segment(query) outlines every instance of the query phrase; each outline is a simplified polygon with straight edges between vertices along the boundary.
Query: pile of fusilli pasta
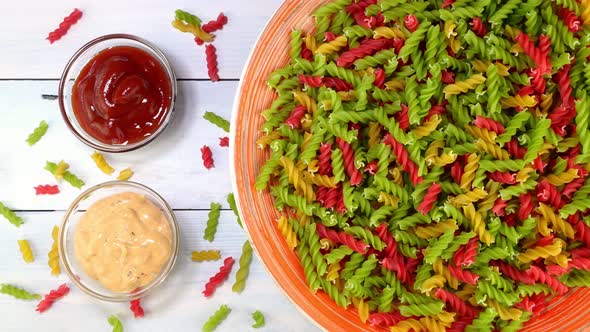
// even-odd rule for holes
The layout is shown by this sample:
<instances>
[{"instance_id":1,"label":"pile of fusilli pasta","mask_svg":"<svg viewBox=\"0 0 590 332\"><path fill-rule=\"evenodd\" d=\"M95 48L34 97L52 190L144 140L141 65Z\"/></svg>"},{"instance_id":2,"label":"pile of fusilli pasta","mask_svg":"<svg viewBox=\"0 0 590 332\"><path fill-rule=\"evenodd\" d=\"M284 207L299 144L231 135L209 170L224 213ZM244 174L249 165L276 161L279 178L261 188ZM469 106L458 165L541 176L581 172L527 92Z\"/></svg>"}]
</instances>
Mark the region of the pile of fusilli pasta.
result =
<instances>
[{"instance_id":1,"label":"pile of fusilli pasta","mask_svg":"<svg viewBox=\"0 0 590 332\"><path fill-rule=\"evenodd\" d=\"M590 165L589 105L590 7L574 2L539 0L463 1L336 0L314 11L315 32L292 31L288 64L270 74L268 84L278 96L261 114L265 118L257 145L270 151L267 162L260 168L256 184L258 190L269 189L281 214L278 225L289 246L296 249L312 292L325 291L339 306L357 308L361 320L396 331L486 331L498 329L516 330L531 317L544 310L549 296L566 293L570 287L590 285L589 173Z\"/></svg>"}]
</instances>

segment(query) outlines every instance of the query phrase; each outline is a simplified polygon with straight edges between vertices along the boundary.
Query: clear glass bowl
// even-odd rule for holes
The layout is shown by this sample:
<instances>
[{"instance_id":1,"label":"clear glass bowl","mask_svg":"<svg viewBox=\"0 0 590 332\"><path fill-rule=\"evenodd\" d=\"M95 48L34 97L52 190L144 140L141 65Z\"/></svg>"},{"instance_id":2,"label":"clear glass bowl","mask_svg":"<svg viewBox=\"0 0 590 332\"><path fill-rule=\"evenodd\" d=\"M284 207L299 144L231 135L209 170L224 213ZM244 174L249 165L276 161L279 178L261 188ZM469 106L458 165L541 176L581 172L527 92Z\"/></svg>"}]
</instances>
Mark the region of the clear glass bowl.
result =
<instances>
[{"instance_id":1,"label":"clear glass bowl","mask_svg":"<svg viewBox=\"0 0 590 332\"><path fill-rule=\"evenodd\" d=\"M92 187L85 191L77 197L67 210L61 226L58 241L60 261L65 271L75 285L87 294L101 300L116 302L122 302L129 301L143 297L161 284L167 277L171 271L177 259L179 247L179 228L172 209L161 196L151 189L141 184L128 181L110 181ZM171 255L168 261L162 268L159 275L146 286L132 292L120 293L113 292L105 288L97 281L88 276L78 262L74 253L74 234L81 217L92 204L105 197L124 192L131 192L143 195L159 208L168 220L172 236L171 241Z\"/></svg>"},{"instance_id":2,"label":"clear glass bowl","mask_svg":"<svg viewBox=\"0 0 590 332\"><path fill-rule=\"evenodd\" d=\"M89 42L80 48L72 57L68 62L63 72L58 89L58 100L62 116L66 124L71 131L80 141L96 150L113 153L130 151L137 149L146 145L160 135L170 122L173 114L177 91L177 84L174 72L169 62L162 51L153 44L141 38L132 35L124 34L109 34L97 38ZM98 140L84 130L79 123L77 118L74 113L71 101L72 88L82 68L99 52L115 46L129 46L138 48L148 53L160 62L167 74L171 88L171 101L169 106L169 110L161 126L151 135L137 142L130 144L108 144Z\"/></svg>"}]
</instances>

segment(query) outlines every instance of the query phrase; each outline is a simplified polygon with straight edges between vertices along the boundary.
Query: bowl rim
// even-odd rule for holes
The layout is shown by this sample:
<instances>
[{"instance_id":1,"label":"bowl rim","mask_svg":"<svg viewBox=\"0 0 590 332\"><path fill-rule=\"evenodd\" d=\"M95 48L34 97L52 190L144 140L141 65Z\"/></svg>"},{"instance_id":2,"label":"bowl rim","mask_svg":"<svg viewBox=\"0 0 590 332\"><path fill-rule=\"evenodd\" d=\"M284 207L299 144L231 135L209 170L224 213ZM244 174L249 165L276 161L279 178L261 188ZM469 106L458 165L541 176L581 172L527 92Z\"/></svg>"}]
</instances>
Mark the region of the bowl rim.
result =
<instances>
[{"instance_id":1,"label":"bowl rim","mask_svg":"<svg viewBox=\"0 0 590 332\"><path fill-rule=\"evenodd\" d=\"M161 285L167 279L176 263L178 257L180 246L180 230L177 219L172 208L164 198L155 191L147 186L137 182L129 181L114 180L101 183L93 186L87 189L76 197L66 210L59 229L58 238L58 246L59 260L70 280L81 290L88 295L103 301L114 302L125 302L138 299L146 295ZM152 195L159 200L158 205L162 205L170 216L167 220L171 226L172 237L173 241L171 245L171 256L156 278L138 292L120 293L113 292L114 295L103 295L84 285L79 279L72 269L70 261L77 258L68 255L65 249L66 237L66 230L69 226L69 217L74 211L77 205L91 194L101 189L113 187L129 187L143 191Z\"/></svg>"},{"instance_id":2,"label":"bowl rim","mask_svg":"<svg viewBox=\"0 0 590 332\"><path fill-rule=\"evenodd\" d=\"M176 75L170 62L162 50L151 42L145 39L131 34L119 33L101 35L93 39L81 46L71 57L66 64L59 81L58 90L58 102L63 121L69 129L79 141L92 148L103 152L120 153L132 151L143 147L156 139L169 125L175 112L175 108L178 89ZM159 63L163 66L168 78L171 89L171 98L168 113L164 121L158 129L151 135L133 144L110 144L99 142L91 134L86 133L91 139L86 138L77 130L68 117L65 102L65 96L64 92L68 75L81 56L92 47L96 46L103 42L117 39L137 42L149 50L150 55L157 59ZM100 50L97 53L107 49L108 47Z\"/></svg>"}]
</instances>

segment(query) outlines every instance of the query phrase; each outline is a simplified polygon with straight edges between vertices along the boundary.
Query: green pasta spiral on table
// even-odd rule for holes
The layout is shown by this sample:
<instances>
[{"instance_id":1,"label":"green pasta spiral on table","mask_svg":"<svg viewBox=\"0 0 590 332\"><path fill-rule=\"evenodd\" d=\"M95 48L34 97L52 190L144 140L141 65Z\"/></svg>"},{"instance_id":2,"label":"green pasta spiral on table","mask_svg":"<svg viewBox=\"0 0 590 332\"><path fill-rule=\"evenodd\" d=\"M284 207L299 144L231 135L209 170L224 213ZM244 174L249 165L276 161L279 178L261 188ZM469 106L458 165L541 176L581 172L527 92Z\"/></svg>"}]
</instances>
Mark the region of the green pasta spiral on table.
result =
<instances>
[{"instance_id":1,"label":"green pasta spiral on table","mask_svg":"<svg viewBox=\"0 0 590 332\"><path fill-rule=\"evenodd\" d=\"M31 146L37 143L46 133L49 127L46 121L42 120L37 128L35 128L33 132L29 135L26 141L27 142L29 146Z\"/></svg>"},{"instance_id":2,"label":"green pasta spiral on table","mask_svg":"<svg viewBox=\"0 0 590 332\"><path fill-rule=\"evenodd\" d=\"M242 248L242 254L239 261L239 268L236 274L236 279L234 284L231 291L239 293L243 291L245 287L252 259L252 249L251 245L249 241L245 241L245 242Z\"/></svg>"},{"instance_id":3,"label":"green pasta spiral on table","mask_svg":"<svg viewBox=\"0 0 590 332\"><path fill-rule=\"evenodd\" d=\"M230 314L231 310L227 305L221 305L208 319L202 327L202 332L211 332L215 330L227 317Z\"/></svg>"},{"instance_id":4,"label":"green pasta spiral on table","mask_svg":"<svg viewBox=\"0 0 590 332\"><path fill-rule=\"evenodd\" d=\"M22 288L15 286L2 283L4 284L0 284L0 293L4 294L9 295L18 299L27 300L37 300L41 299L41 295L32 293Z\"/></svg>"},{"instance_id":5,"label":"green pasta spiral on table","mask_svg":"<svg viewBox=\"0 0 590 332\"><path fill-rule=\"evenodd\" d=\"M21 217L17 215L12 210L7 207L1 202L0 203L0 214L7 220L12 224L17 227L19 227L24 223Z\"/></svg>"},{"instance_id":6,"label":"green pasta spiral on table","mask_svg":"<svg viewBox=\"0 0 590 332\"><path fill-rule=\"evenodd\" d=\"M112 327L112 332L123 332L124 330L122 323L117 316L113 315L110 315L108 318L108 322Z\"/></svg>"},{"instance_id":7,"label":"green pasta spiral on table","mask_svg":"<svg viewBox=\"0 0 590 332\"><path fill-rule=\"evenodd\" d=\"M252 313L252 317L254 321L254 324L251 326L254 328L259 328L264 327L265 323L265 318L261 311L256 310L256 311Z\"/></svg>"},{"instance_id":8,"label":"green pasta spiral on table","mask_svg":"<svg viewBox=\"0 0 590 332\"><path fill-rule=\"evenodd\" d=\"M207 226L206 227L203 238L211 243L214 239L215 235L219 221L221 206L219 203L212 202L210 205L210 210L208 214Z\"/></svg>"},{"instance_id":9,"label":"green pasta spiral on table","mask_svg":"<svg viewBox=\"0 0 590 332\"><path fill-rule=\"evenodd\" d=\"M229 133L230 129L230 125L228 121L220 116L212 112L207 111L203 114L203 118L213 124L224 130L224 131Z\"/></svg>"}]
</instances>

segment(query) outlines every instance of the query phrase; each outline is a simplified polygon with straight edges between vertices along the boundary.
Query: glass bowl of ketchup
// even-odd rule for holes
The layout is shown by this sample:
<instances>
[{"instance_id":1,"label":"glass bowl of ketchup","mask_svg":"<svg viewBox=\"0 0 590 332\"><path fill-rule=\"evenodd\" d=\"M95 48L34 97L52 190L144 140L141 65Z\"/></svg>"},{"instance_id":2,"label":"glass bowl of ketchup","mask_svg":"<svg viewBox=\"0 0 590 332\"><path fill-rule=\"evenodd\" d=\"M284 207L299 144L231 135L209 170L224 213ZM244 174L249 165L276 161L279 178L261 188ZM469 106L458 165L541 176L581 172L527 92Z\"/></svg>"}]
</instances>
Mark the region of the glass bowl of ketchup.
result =
<instances>
[{"instance_id":1,"label":"glass bowl of ketchup","mask_svg":"<svg viewBox=\"0 0 590 332\"><path fill-rule=\"evenodd\" d=\"M170 64L161 50L146 40L135 36L124 34L112 34L99 37L82 46L72 57L66 65L59 84L59 104L64 121L75 136L87 145L97 150L108 152L121 152L130 151L144 146L153 140L166 128L173 114L177 88L175 75Z\"/></svg>"}]
</instances>

